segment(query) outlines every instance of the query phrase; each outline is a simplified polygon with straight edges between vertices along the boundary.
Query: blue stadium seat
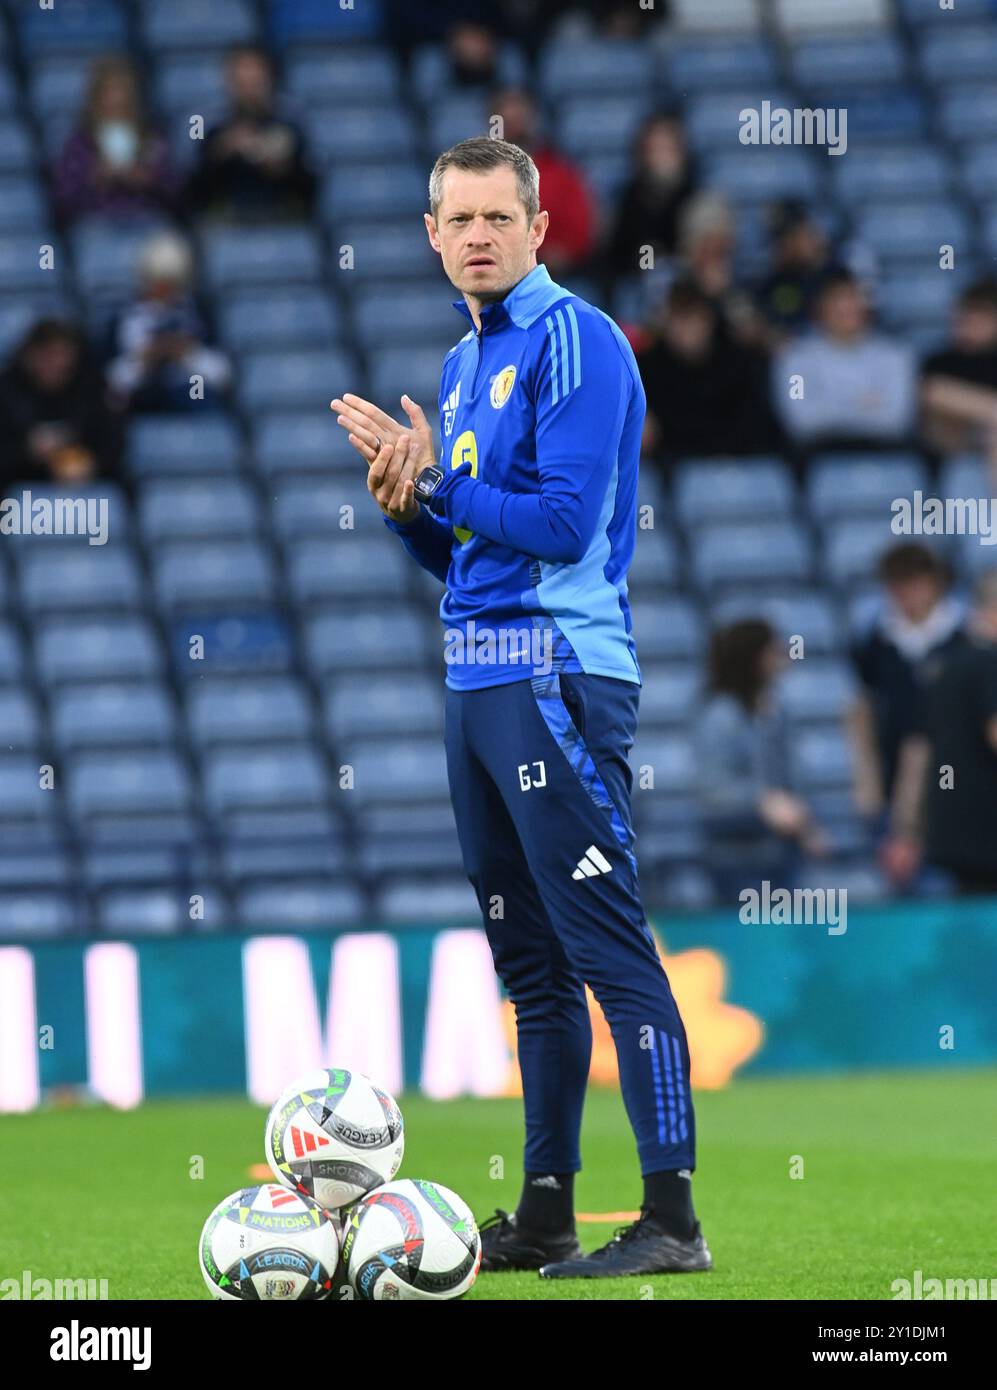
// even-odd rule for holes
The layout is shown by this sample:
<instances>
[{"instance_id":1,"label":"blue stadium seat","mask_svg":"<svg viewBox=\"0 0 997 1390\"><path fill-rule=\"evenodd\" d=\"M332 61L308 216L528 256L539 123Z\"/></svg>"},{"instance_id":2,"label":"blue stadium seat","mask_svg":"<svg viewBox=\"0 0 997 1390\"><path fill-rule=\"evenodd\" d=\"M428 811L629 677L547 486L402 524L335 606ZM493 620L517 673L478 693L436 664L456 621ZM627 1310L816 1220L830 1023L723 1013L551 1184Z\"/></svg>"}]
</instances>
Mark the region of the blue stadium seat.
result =
<instances>
[{"instance_id":1,"label":"blue stadium seat","mask_svg":"<svg viewBox=\"0 0 997 1390\"><path fill-rule=\"evenodd\" d=\"M674 537L659 529L637 529L633 560L626 580L632 597L635 593L642 596L650 592L679 586L682 578L682 568L676 543Z\"/></svg>"},{"instance_id":2,"label":"blue stadium seat","mask_svg":"<svg viewBox=\"0 0 997 1390\"><path fill-rule=\"evenodd\" d=\"M208 130L218 115L227 109L228 98L223 55L215 53L196 54L187 52L177 56L163 56L158 60L155 76L155 88L159 105L169 117L197 115L203 116Z\"/></svg>"},{"instance_id":3,"label":"blue stadium seat","mask_svg":"<svg viewBox=\"0 0 997 1390\"><path fill-rule=\"evenodd\" d=\"M946 323L957 295L965 286L966 276L953 272L939 273L937 266L933 269L909 270L895 274L886 274L875 287L875 302L877 311L885 324L902 332L917 324L929 325L938 330ZM997 177L997 161L993 170Z\"/></svg>"},{"instance_id":4,"label":"blue stadium seat","mask_svg":"<svg viewBox=\"0 0 997 1390\"><path fill-rule=\"evenodd\" d=\"M0 939L10 941L22 940L29 941L75 935L86 928L87 918L82 906L71 893L33 888L28 892L5 892L0 895Z\"/></svg>"},{"instance_id":5,"label":"blue stadium seat","mask_svg":"<svg viewBox=\"0 0 997 1390\"><path fill-rule=\"evenodd\" d=\"M225 614L219 617L207 615L177 620L172 626L170 643L175 671L185 680L199 679L207 675L259 674L288 671L292 664L292 635L287 617L280 613L255 611ZM192 656L192 651L203 651L203 656Z\"/></svg>"},{"instance_id":6,"label":"blue stadium seat","mask_svg":"<svg viewBox=\"0 0 997 1390\"><path fill-rule=\"evenodd\" d=\"M897 8L903 21L912 26L929 26L933 23L951 24L952 9L930 4L925 4L923 0L897 0ZM991 19L994 13L993 0L958 0L958 11L961 22L966 19Z\"/></svg>"},{"instance_id":7,"label":"blue stadium seat","mask_svg":"<svg viewBox=\"0 0 997 1390\"><path fill-rule=\"evenodd\" d=\"M805 91L839 89L864 85L874 87L902 81L906 75L905 49L896 33L879 33L853 37L809 38L790 50L788 57L788 67L793 80Z\"/></svg>"},{"instance_id":8,"label":"blue stadium seat","mask_svg":"<svg viewBox=\"0 0 997 1390\"><path fill-rule=\"evenodd\" d=\"M480 920L480 910L466 877L454 874L448 877L427 876L414 881L410 879L385 885L379 890L377 898L377 917L388 923L449 921L477 925Z\"/></svg>"},{"instance_id":9,"label":"blue stadium seat","mask_svg":"<svg viewBox=\"0 0 997 1390\"><path fill-rule=\"evenodd\" d=\"M483 94L475 91L454 93L445 91L439 97L432 101L427 112L427 137L429 148L438 151L448 148L463 139L486 134L489 128L489 108Z\"/></svg>"},{"instance_id":10,"label":"blue stadium seat","mask_svg":"<svg viewBox=\"0 0 997 1390\"><path fill-rule=\"evenodd\" d=\"M847 94L848 134L849 142L890 142L923 140L929 132L929 110L922 89L905 85L893 87L886 86L852 92ZM822 97L830 106L835 104L834 92L823 92Z\"/></svg>"},{"instance_id":11,"label":"blue stadium seat","mask_svg":"<svg viewBox=\"0 0 997 1390\"><path fill-rule=\"evenodd\" d=\"M78 285L82 294L89 298L99 296L121 300L130 299L136 283L138 257L153 233L164 228L164 222L142 222L132 226L97 217L86 219L73 230L70 237Z\"/></svg>"},{"instance_id":12,"label":"blue stadium seat","mask_svg":"<svg viewBox=\"0 0 997 1390\"><path fill-rule=\"evenodd\" d=\"M109 890L99 895L96 907L96 931L101 935L173 936L182 931L200 931L227 926L231 920L231 909L226 899L216 886L200 882L195 888L202 901L203 917L191 920L189 898L179 891L167 888L126 888Z\"/></svg>"},{"instance_id":13,"label":"blue stadium seat","mask_svg":"<svg viewBox=\"0 0 997 1390\"><path fill-rule=\"evenodd\" d=\"M127 885L154 885L169 886L179 891L188 890L183 900L183 921L177 925L189 925L190 895L195 892L204 897L203 886L215 871L213 855L202 848L188 843L163 841L152 841L139 845L125 843L111 844L98 842L85 844L82 856L82 877L91 891Z\"/></svg>"},{"instance_id":14,"label":"blue stadium seat","mask_svg":"<svg viewBox=\"0 0 997 1390\"><path fill-rule=\"evenodd\" d=\"M655 54L650 45L639 40L571 39L549 41L541 51L537 84L545 99L555 103L578 96L615 95L641 98L650 91L655 81Z\"/></svg>"},{"instance_id":15,"label":"blue stadium seat","mask_svg":"<svg viewBox=\"0 0 997 1390\"><path fill-rule=\"evenodd\" d=\"M791 473L785 464L775 459L746 458L742 459L694 460L681 463L676 471L674 485L674 504L680 520L685 527L727 518L756 517L760 519L790 516L796 509L796 493Z\"/></svg>"},{"instance_id":16,"label":"blue stadium seat","mask_svg":"<svg viewBox=\"0 0 997 1390\"><path fill-rule=\"evenodd\" d=\"M785 594L756 593L724 594L711 608L711 623L716 626L746 619L760 618L769 622L783 639L802 638L804 654L830 654L840 650L844 640L841 617L834 598L822 592L801 590Z\"/></svg>"},{"instance_id":17,"label":"blue stadium seat","mask_svg":"<svg viewBox=\"0 0 997 1390\"><path fill-rule=\"evenodd\" d=\"M40 678L46 686L78 680L128 680L149 679L159 675L163 666L162 655L154 628L145 617L105 618L42 618L34 629L34 660Z\"/></svg>"},{"instance_id":18,"label":"blue stadium seat","mask_svg":"<svg viewBox=\"0 0 997 1390\"><path fill-rule=\"evenodd\" d=\"M213 291L219 293L254 284L288 284L319 281L322 275L322 250L317 233L308 226L213 228L204 233L202 266L207 280Z\"/></svg>"},{"instance_id":19,"label":"blue stadium seat","mask_svg":"<svg viewBox=\"0 0 997 1390\"><path fill-rule=\"evenodd\" d=\"M319 677L341 672L391 669L408 671L424 667L427 650L427 638L419 610L403 610L396 605L391 614L375 610L354 614L323 613L306 621L304 631L306 655L312 671ZM437 657L441 647L435 647Z\"/></svg>"},{"instance_id":20,"label":"blue stadium seat","mask_svg":"<svg viewBox=\"0 0 997 1390\"><path fill-rule=\"evenodd\" d=\"M810 657L803 660L790 660L779 678L778 693L781 704L791 719L800 722L838 721L842 719L856 692L856 680L849 666L841 661Z\"/></svg>"},{"instance_id":21,"label":"blue stadium seat","mask_svg":"<svg viewBox=\"0 0 997 1390\"><path fill-rule=\"evenodd\" d=\"M64 776L67 801L74 820L85 823L92 815L126 816L134 814L181 812L190 809L193 798L191 779L186 766L172 750L151 751L132 750L127 753L104 750L77 754L67 762Z\"/></svg>"},{"instance_id":22,"label":"blue stadium seat","mask_svg":"<svg viewBox=\"0 0 997 1390\"><path fill-rule=\"evenodd\" d=\"M822 193L823 169L810 149L737 146L733 152L712 151L705 167L709 183L732 199L739 201L762 201L796 197L808 201L816 201ZM733 138L736 143L736 129Z\"/></svg>"},{"instance_id":23,"label":"blue stadium seat","mask_svg":"<svg viewBox=\"0 0 997 1390\"><path fill-rule=\"evenodd\" d=\"M851 780L851 751L844 729L834 726L816 725L811 727L803 726L796 731L790 747L791 763L794 777L801 792L813 790L848 786Z\"/></svg>"},{"instance_id":24,"label":"blue stadium seat","mask_svg":"<svg viewBox=\"0 0 997 1390\"><path fill-rule=\"evenodd\" d=\"M413 344L407 347L389 347L381 349L372 357L370 377L374 400L385 402L390 410L399 401L401 394L406 393L425 408L429 402L435 402L438 396L442 362L458 333L422 347Z\"/></svg>"},{"instance_id":25,"label":"blue stadium seat","mask_svg":"<svg viewBox=\"0 0 997 1390\"><path fill-rule=\"evenodd\" d=\"M384 31L385 17L379 0L365 0L362 5L355 4L344 9L325 0L269 0L269 32L274 42L281 47L296 44L313 45L316 41L327 40L343 43L360 42L380 38Z\"/></svg>"},{"instance_id":26,"label":"blue stadium seat","mask_svg":"<svg viewBox=\"0 0 997 1390\"><path fill-rule=\"evenodd\" d=\"M117 0L59 0L50 8L43 9L30 3L20 6L17 16L20 42L24 52L30 56L60 52L71 52L75 54L97 54L125 49L127 45L127 31L125 15Z\"/></svg>"},{"instance_id":27,"label":"blue stadium seat","mask_svg":"<svg viewBox=\"0 0 997 1390\"><path fill-rule=\"evenodd\" d=\"M635 776L635 780L639 780L639 769L646 768L653 772L653 791L645 778L645 788L635 796L635 805L640 806L642 797L660 794L685 794L694 783L695 756L693 746L686 733L653 733L639 731L629 760Z\"/></svg>"},{"instance_id":28,"label":"blue stadium seat","mask_svg":"<svg viewBox=\"0 0 997 1390\"><path fill-rule=\"evenodd\" d=\"M928 485L924 463L916 455L904 454L871 455L867 456L829 454L819 456L812 461L807 482L808 503L812 515L819 520L841 515L866 513L878 516L891 515L890 504L894 499L912 496L914 490Z\"/></svg>"},{"instance_id":29,"label":"blue stadium seat","mask_svg":"<svg viewBox=\"0 0 997 1390\"><path fill-rule=\"evenodd\" d=\"M940 497L967 498L971 497L978 498L991 495L993 485L990 470L982 457L973 455L957 455L945 459L941 468L939 493Z\"/></svg>"},{"instance_id":30,"label":"blue stadium seat","mask_svg":"<svg viewBox=\"0 0 997 1390\"><path fill-rule=\"evenodd\" d=\"M39 125L57 118L75 121L83 105L90 76L90 64L78 57L62 55L51 57L41 56L32 63L28 75L28 89L31 108Z\"/></svg>"},{"instance_id":31,"label":"blue stadium seat","mask_svg":"<svg viewBox=\"0 0 997 1390\"><path fill-rule=\"evenodd\" d=\"M128 682L119 684L103 683L64 686L52 692L50 699L51 724L54 742L62 750L104 747L112 748L136 745L171 746L175 738L177 723L172 702L166 688L161 684Z\"/></svg>"},{"instance_id":32,"label":"blue stadium seat","mask_svg":"<svg viewBox=\"0 0 997 1390\"><path fill-rule=\"evenodd\" d=\"M325 348L332 347L341 340L344 330L338 305L326 291L291 287L285 290L243 291L227 297L218 307L221 339L231 351Z\"/></svg>"},{"instance_id":33,"label":"blue stadium seat","mask_svg":"<svg viewBox=\"0 0 997 1390\"><path fill-rule=\"evenodd\" d=\"M774 85L778 78L775 54L769 42L763 38L729 36L721 38L681 38L673 42L665 57L671 88L683 93L696 92L714 93L724 87L741 87L745 83Z\"/></svg>"},{"instance_id":34,"label":"blue stadium seat","mask_svg":"<svg viewBox=\"0 0 997 1390\"><path fill-rule=\"evenodd\" d=\"M706 629L698 605L688 598L674 596L648 603L637 601L632 605L632 623L639 661L672 661L698 658L705 644Z\"/></svg>"},{"instance_id":35,"label":"blue stadium seat","mask_svg":"<svg viewBox=\"0 0 997 1390\"><path fill-rule=\"evenodd\" d=\"M918 42L918 56L923 75L931 82L992 81L997 59L997 28L991 25L963 23L961 16L959 22L952 26L923 29Z\"/></svg>"},{"instance_id":36,"label":"blue stadium seat","mask_svg":"<svg viewBox=\"0 0 997 1390\"><path fill-rule=\"evenodd\" d=\"M367 49L353 46L325 49L314 52L301 51L290 57L285 67L286 88L302 106L377 103L394 104L402 88L403 78L396 56L388 49L372 47ZM414 85L416 92L426 90L416 81Z\"/></svg>"},{"instance_id":37,"label":"blue stadium seat","mask_svg":"<svg viewBox=\"0 0 997 1390\"><path fill-rule=\"evenodd\" d=\"M992 81L984 83L965 83L961 81L939 92L937 108L938 122L945 136L960 147L970 146L969 154L975 147L975 142L986 137L994 130L997 119L997 86Z\"/></svg>"},{"instance_id":38,"label":"blue stadium seat","mask_svg":"<svg viewBox=\"0 0 997 1390\"><path fill-rule=\"evenodd\" d=\"M296 835L292 838L263 839L259 838L227 837L221 845L221 861L225 881L231 885L240 885L259 879L297 880L346 874L352 859L341 839L333 839L329 836L305 838Z\"/></svg>"},{"instance_id":39,"label":"blue stadium seat","mask_svg":"<svg viewBox=\"0 0 997 1390\"><path fill-rule=\"evenodd\" d=\"M258 469L269 479L283 473L319 473L326 477L331 470L337 469L354 474L362 464L357 453L349 443L346 433L330 410L326 409L323 413L273 412L261 415L254 420L253 458Z\"/></svg>"},{"instance_id":40,"label":"blue stadium seat","mask_svg":"<svg viewBox=\"0 0 997 1390\"><path fill-rule=\"evenodd\" d=\"M384 886L388 883L407 884L417 897L417 885L436 875L445 875L466 883L460 846L455 826L451 825L446 832L427 836L416 830L392 839L363 838L359 847L359 871L370 880Z\"/></svg>"},{"instance_id":41,"label":"blue stadium seat","mask_svg":"<svg viewBox=\"0 0 997 1390\"><path fill-rule=\"evenodd\" d=\"M402 730L414 734L443 735L443 695L440 680L415 671L402 682L395 677L357 676L336 680L326 689L323 702L325 727L329 741L340 749L356 738L398 735Z\"/></svg>"},{"instance_id":42,"label":"blue stadium seat","mask_svg":"<svg viewBox=\"0 0 997 1390\"><path fill-rule=\"evenodd\" d=\"M217 412L198 413L197 418L149 415L128 421L126 461L127 470L134 477L191 474L229 474L238 471L242 445L238 429L234 421Z\"/></svg>"},{"instance_id":43,"label":"blue stadium seat","mask_svg":"<svg viewBox=\"0 0 997 1390\"><path fill-rule=\"evenodd\" d=\"M153 480L145 483L140 493L138 511L140 528L147 544L153 545L160 541L214 537L229 539L252 536L260 532L261 512L256 494L246 482L238 478L222 479L206 477L189 480Z\"/></svg>"},{"instance_id":44,"label":"blue stadium seat","mask_svg":"<svg viewBox=\"0 0 997 1390\"><path fill-rule=\"evenodd\" d=\"M698 153L730 151L742 151L746 148L740 144L739 135L742 128L741 112L747 109L761 111L763 101L769 101L771 109L782 108L793 110L795 103L792 93L785 87L765 86L746 88L742 85L730 91L715 92L711 88L690 98L684 108L684 128L691 147Z\"/></svg>"},{"instance_id":45,"label":"blue stadium seat","mask_svg":"<svg viewBox=\"0 0 997 1390\"><path fill-rule=\"evenodd\" d=\"M812 547L803 528L791 522L785 521L748 525L732 523L707 525L691 538L692 569L698 583L707 588L723 585L733 586L751 582L761 585L794 581L804 584L810 579L813 564Z\"/></svg>"},{"instance_id":46,"label":"blue stadium seat","mask_svg":"<svg viewBox=\"0 0 997 1390\"><path fill-rule=\"evenodd\" d=\"M25 551L20 565L19 594L26 613L34 615L56 611L112 609L136 609L142 605L143 583L137 562L131 551L121 546L81 547Z\"/></svg>"},{"instance_id":47,"label":"blue stadium seat","mask_svg":"<svg viewBox=\"0 0 997 1390\"><path fill-rule=\"evenodd\" d=\"M340 246L349 246L353 249L354 262L352 270L341 274L351 285L375 280L390 281L426 277L432 284L432 276L443 287L439 258L433 251L418 219L409 219L402 222L351 222L338 227L336 239Z\"/></svg>"},{"instance_id":48,"label":"blue stadium seat","mask_svg":"<svg viewBox=\"0 0 997 1390\"><path fill-rule=\"evenodd\" d=\"M409 162L361 167L338 166L333 168L323 181L320 203L321 216L326 223L336 226L345 221L363 218L395 218L406 212L414 216L428 210L428 196L427 181L422 172Z\"/></svg>"},{"instance_id":49,"label":"blue stadium seat","mask_svg":"<svg viewBox=\"0 0 997 1390\"><path fill-rule=\"evenodd\" d=\"M19 680L23 673L25 663L22 642L17 630L9 620L0 617L0 682L7 682Z\"/></svg>"},{"instance_id":50,"label":"blue stadium seat","mask_svg":"<svg viewBox=\"0 0 997 1390\"><path fill-rule=\"evenodd\" d=\"M309 739L313 733L314 720L304 685L290 677L275 676L262 678L230 680L207 679L192 683L187 694L187 719L192 741L201 748L232 742L250 743L258 741L270 744L286 741L300 742Z\"/></svg>"},{"instance_id":51,"label":"blue stadium seat","mask_svg":"<svg viewBox=\"0 0 997 1390\"><path fill-rule=\"evenodd\" d=\"M276 582L272 557L262 544L250 540L214 542L206 545L191 542L162 545L153 558L154 587L158 604L165 609L209 611L213 608L268 607L273 605Z\"/></svg>"},{"instance_id":52,"label":"blue stadium seat","mask_svg":"<svg viewBox=\"0 0 997 1390\"><path fill-rule=\"evenodd\" d=\"M354 785L349 795L362 805L373 801L413 803L443 797L448 791L446 763L442 742L437 738L421 738L401 736L394 738L354 739L343 753L354 770Z\"/></svg>"},{"instance_id":53,"label":"blue stadium seat","mask_svg":"<svg viewBox=\"0 0 997 1390\"><path fill-rule=\"evenodd\" d=\"M907 146L849 150L847 156L833 161L834 191L838 198L851 205L866 204L871 198L881 202L891 198L908 198L914 200L944 197L950 184L950 165L941 152L926 145L914 144Z\"/></svg>"},{"instance_id":54,"label":"blue stadium seat","mask_svg":"<svg viewBox=\"0 0 997 1390\"><path fill-rule=\"evenodd\" d=\"M357 455L356 475L341 473L325 479L276 478L274 484L273 522L276 535L289 548L305 538L323 536L332 541L348 537L351 533L383 536L385 529L381 512L367 490L365 469Z\"/></svg>"},{"instance_id":55,"label":"blue stadium seat","mask_svg":"<svg viewBox=\"0 0 997 1390\"><path fill-rule=\"evenodd\" d=\"M371 289L356 298L353 316L354 327L361 347L368 352L380 351L385 337L385 325L390 322L392 344L407 342L415 345L426 341L427 336L442 342L449 337L451 346L456 344L470 328L468 321L452 306L457 297L456 292L449 296L441 285L436 281L397 285L389 290ZM434 401L439 391L433 391Z\"/></svg>"},{"instance_id":56,"label":"blue stadium seat","mask_svg":"<svg viewBox=\"0 0 997 1390\"><path fill-rule=\"evenodd\" d=\"M237 381L237 392L244 409L253 412L327 409L332 397L350 389L350 384L359 380L359 369L354 355L347 350L325 350L305 351L284 350L249 354L243 359Z\"/></svg>"},{"instance_id":57,"label":"blue stadium seat","mask_svg":"<svg viewBox=\"0 0 997 1390\"><path fill-rule=\"evenodd\" d=\"M880 556L889 546L897 544L899 539L891 530L889 512L884 509L877 518L856 517L830 522L824 530L824 573L830 582L846 587L873 576Z\"/></svg>"},{"instance_id":58,"label":"blue stadium seat","mask_svg":"<svg viewBox=\"0 0 997 1390\"><path fill-rule=\"evenodd\" d=\"M9 232L0 235L0 292L35 297L61 292L64 281L64 259L61 242L57 239L47 243L54 247L54 260L50 269L40 269L39 237L26 231L17 233Z\"/></svg>"},{"instance_id":59,"label":"blue stadium seat","mask_svg":"<svg viewBox=\"0 0 997 1390\"><path fill-rule=\"evenodd\" d=\"M73 867L70 855L64 847L53 846L32 851L21 848L14 849L0 848L0 894L4 899L12 890L23 889L42 890L71 887L73 882Z\"/></svg>"},{"instance_id":60,"label":"blue stadium seat","mask_svg":"<svg viewBox=\"0 0 997 1390\"><path fill-rule=\"evenodd\" d=\"M363 920L366 914L366 903L362 891L355 883L345 880L318 879L297 881L289 885L282 880L269 884L264 883L247 888L238 894L236 901L236 920L246 930L280 928L300 929L312 927L323 929L340 924L353 924Z\"/></svg>"},{"instance_id":61,"label":"blue stadium seat","mask_svg":"<svg viewBox=\"0 0 997 1390\"><path fill-rule=\"evenodd\" d=\"M21 175L8 175L0 179L0 234L34 232L39 242L51 242L51 233L49 225L50 209L42 187L35 179Z\"/></svg>"},{"instance_id":62,"label":"blue stadium seat","mask_svg":"<svg viewBox=\"0 0 997 1390\"><path fill-rule=\"evenodd\" d=\"M650 102L640 99L633 100L626 97L584 97L578 96L564 101L559 108L556 130L558 142L567 154L573 157L581 153L628 151L643 120L648 113Z\"/></svg>"},{"instance_id":63,"label":"blue stadium seat","mask_svg":"<svg viewBox=\"0 0 997 1390\"><path fill-rule=\"evenodd\" d=\"M858 213L856 231L858 239L884 258L885 263L896 265L896 257L916 258L922 266L938 265L939 245L948 244L958 247L964 256L972 253L973 234L965 212L950 202L925 200L918 202L892 202L875 204Z\"/></svg>"},{"instance_id":64,"label":"blue stadium seat","mask_svg":"<svg viewBox=\"0 0 997 1390\"><path fill-rule=\"evenodd\" d=\"M356 166L377 163L395 164L401 159L417 160L420 154L416 127L409 109L398 105L363 105L354 107L323 107L310 109L303 118L310 159L321 169L334 165Z\"/></svg>"},{"instance_id":65,"label":"blue stadium seat","mask_svg":"<svg viewBox=\"0 0 997 1390\"><path fill-rule=\"evenodd\" d=\"M202 759L202 777L205 801L210 813L219 820L238 808L271 809L284 806L293 807L321 806L326 803L328 790L326 767L321 756L311 744L290 744L277 749L248 746L229 749L206 750Z\"/></svg>"},{"instance_id":66,"label":"blue stadium seat","mask_svg":"<svg viewBox=\"0 0 997 1390\"><path fill-rule=\"evenodd\" d=\"M17 112L21 103L19 90L13 70L0 64L0 116L8 116Z\"/></svg>"},{"instance_id":67,"label":"blue stadium seat","mask_svg":"<svg viewBox=\"0 0 997 1390\"><path fill-rule=\"evenodd\" d=\"M199 49L249 44L257 40L254 8L245 0L213 0L209 6L201 0L144 0L140 13L144 42L151 50Z\"/></svg>"},{"instance_id":68,"label":"blue stadium seat","mask_svg":"<svg viewBox=\"0 0 997 1390\"><path fill-rule=\"evenodd\" d=\"M41 786L40 764L36 753L17 753L0 751L0 827L2 831L2 842L6 848L11 846L11 824L18 823L30 830L32 847L38 847L41 843L36 833L38 828L58 821L61 798L57 790Z\"/></svg>"},{"instance_id":69,"label":"blue stadium seat","mask_svg":"<svg viewBox=\"0 0 997 1390\"><path fill-rule=\"evenodd\" d=\"M389 535L383 534L374 539L351 536L347 533L332 539L298 541L288 548L287 565L289 589L296 603L304 608L322 602L340 602L352 606L363 600L392 602L403 598L411 586L411 572L407 556Z\"/></svg>"},{"instance_id":70,"label":"blue stadium seat","mask_svg":"<svg viewBox=\"0 0 997 1390\"><path fill-rule=\"evenodd\" d=\"M695 712L703 691L704 673L698 663L684 663L653 664L641 662L643 680L640 701L640 726L649 730L655 727L686 724Z\"/></svg>"},{"instance_id":71,"label":"blue stadium seat","mask_svg":"<svg viewBox=\"0 0 997 1390\"><path fill-rule=\"evenodd\" d=\"M773 0L772 19L775 25L787 38L810 33L822 33L840 29L866 31L888 27L892 20L892 9L888 0L838 0L832 9L821 0Z\"/></svg>"},{"instance_id":72,"label":"blue stadium seat","mask_svg":"<svg viewBox=\"0 0 997 1390\"><path fill-rule=\"evenodd\" d=\"M33 749L40 744L42 736L42 726L37 702L30 688L16 686L0 687L0 726L4 748L13 751Z\"/></svg>"}]
</instances>

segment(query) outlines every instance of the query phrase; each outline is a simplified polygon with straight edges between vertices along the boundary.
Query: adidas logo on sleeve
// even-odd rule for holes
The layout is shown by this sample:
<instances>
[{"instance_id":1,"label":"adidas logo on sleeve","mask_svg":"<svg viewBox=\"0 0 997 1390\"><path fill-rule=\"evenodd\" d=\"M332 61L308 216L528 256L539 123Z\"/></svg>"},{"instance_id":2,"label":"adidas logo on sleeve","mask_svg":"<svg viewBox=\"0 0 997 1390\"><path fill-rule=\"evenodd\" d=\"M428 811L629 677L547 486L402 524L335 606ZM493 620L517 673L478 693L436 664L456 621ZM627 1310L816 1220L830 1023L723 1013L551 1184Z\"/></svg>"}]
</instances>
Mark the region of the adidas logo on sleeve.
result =
<instances>
[{"instance_id":1,"label":"adidas logo on sleeve","mask_svg":"<svg viewBox=\"0 0 997 1390\"><path fill-rule=\"evenodd\" d=\"M590 845L572 874L573 880L580 880L611 872L612 866L603 853L594 845Z\"/></svg>"}]
</instances>

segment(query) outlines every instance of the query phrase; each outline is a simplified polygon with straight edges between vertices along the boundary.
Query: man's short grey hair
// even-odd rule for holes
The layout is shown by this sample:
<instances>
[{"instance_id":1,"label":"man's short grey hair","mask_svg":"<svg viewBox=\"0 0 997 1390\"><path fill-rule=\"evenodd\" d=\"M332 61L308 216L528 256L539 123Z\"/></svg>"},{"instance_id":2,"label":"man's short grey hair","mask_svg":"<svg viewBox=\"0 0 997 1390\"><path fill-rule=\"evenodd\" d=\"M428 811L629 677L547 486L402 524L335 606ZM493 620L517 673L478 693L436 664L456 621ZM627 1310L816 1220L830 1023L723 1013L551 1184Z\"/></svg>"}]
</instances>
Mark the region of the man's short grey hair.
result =
<instances>
[{"instance_id":1,"label":"man's short grey hair","mask_svg":"<svg viewBox=\"0 0 997 1390\"><path fill-rule=\"evenodd\" d=\"M436 219L443 194L443 177L447 169L452 168L472 172L485 172L504 166L512 168L516 174L519 197L526 210L528 220L531 224L540 209L538 169L529 154L519 146L503 140L486 137L475 137L463 140L441 154L436 161L429 180L429 199L432 216Z\"/></svg>"}]
</instances>

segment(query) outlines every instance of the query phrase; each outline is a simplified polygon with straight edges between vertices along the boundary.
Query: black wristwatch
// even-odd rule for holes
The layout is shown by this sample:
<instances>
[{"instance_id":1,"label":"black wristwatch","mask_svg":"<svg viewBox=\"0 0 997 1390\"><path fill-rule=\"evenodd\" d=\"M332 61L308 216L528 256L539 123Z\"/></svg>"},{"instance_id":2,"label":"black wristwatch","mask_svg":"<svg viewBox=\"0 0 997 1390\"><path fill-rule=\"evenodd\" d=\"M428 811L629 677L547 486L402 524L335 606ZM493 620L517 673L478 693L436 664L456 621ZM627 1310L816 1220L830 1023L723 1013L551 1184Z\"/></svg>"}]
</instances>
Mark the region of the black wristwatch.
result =
<instances>
[{"instance_id":1,"label":"black wristwatch","mask_svg":"<svg viewBox=\"0 0 997 1390\"><path fill-rule=\"evenodd\" d=\"M419 501L428 503L444 479L444 471L436 465L431 465L422 470L415 480L414 487L414 495Z\"/></svg>"}]
</instances>

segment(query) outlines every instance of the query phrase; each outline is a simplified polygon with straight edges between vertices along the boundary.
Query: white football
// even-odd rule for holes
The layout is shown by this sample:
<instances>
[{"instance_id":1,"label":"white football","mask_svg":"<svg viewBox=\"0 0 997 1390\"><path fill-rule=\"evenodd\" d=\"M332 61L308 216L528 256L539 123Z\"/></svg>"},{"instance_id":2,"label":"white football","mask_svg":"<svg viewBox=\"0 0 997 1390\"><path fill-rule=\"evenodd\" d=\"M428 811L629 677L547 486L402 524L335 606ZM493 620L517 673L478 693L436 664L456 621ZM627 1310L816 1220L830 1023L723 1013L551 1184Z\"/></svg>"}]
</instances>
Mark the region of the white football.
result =
<instances>
[{"instance_id":1,"label":"white football","mask_svg":"<svg viewBox=\"0 0 997 1390\"><path fill-rule=\"evenodd\" d=\"M340 1252L337 1227L316 1202L275 1183L237 1190L218 1204L205 1223L199 1245L199 1264L206 1283L214 1298L235 1301L286 1301L329 1298Z\"/></svg>"},{"instance_id":2,"label":"white football","mask_svg":"<svg viewBox=\"0 0 997 1390\"><path fill-rule=\"evenodd\" d=\"M422 1180L405 1179L378 1187L361 1198L344 1215L342 1235L342 1257L354 1295L361 1300L449 1300L461 1297L475 1282L481 1259L481 1242L474 1216L462 1198L441 1184Z\"/></svg>"},{"instance_id":3,"label":"white football","mask_svg":"<svg viewBox=\"0 0 997 1390\"><path fill-rule=\"evenodd\" d=\"M277 1180L290 1188L315 1199L324 1209L335 1210L355 1201L366 1192L394 1177L401 1163L404 1150L404 1128L401 1112L393 1097L364 1076L340 1067L312 1071L285 1088L271 1109L265 1129L265 1156Z\"/></svg>"}]
</instances>

